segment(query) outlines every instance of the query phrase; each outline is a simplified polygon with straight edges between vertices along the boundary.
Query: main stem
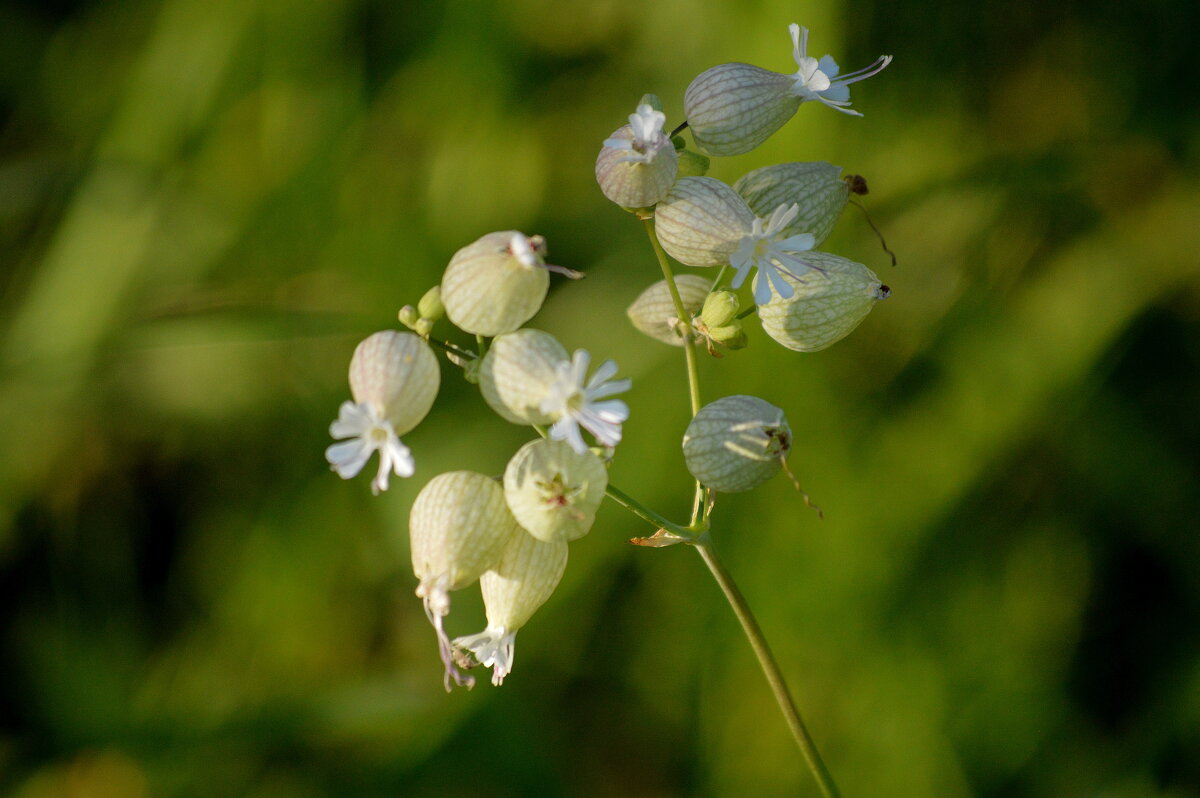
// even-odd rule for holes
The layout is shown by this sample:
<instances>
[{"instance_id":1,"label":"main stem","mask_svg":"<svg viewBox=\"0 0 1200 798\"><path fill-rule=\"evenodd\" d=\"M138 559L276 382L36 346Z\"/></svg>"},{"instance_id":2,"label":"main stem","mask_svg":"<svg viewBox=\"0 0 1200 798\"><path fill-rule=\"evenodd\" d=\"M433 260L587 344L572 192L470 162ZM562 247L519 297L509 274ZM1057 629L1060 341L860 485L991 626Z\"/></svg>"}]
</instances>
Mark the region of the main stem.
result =
<instances>
[{"instance_id":1,"label":"main stem","mask_svg":"<svg viewBox=\"0 0 1200 798\"><path fill-rule=\"evenodd\" d=\"M767 641L745 598L713 550L705 532L701 538L692 543L717 582L739 621L781 710L792 734L825 798L839 798L840 793L834 781L802 719ZM657 237L653 219L648 217L643 223L661 268L676 310L677 317L685 326L685 349L692 416L700 411L699 371L696 352L691 340L690 318L682 302L669 261ZM707 509L704 502L704 486L697 480L691 526L693 530L707 528ZM617 500L646 520L648 511L626 495L620 493ZM627 502L638 505L636 509Z\"/></svg>"},{"instance_id":2,"label":"main stem","mask_svg":"<svg viewBox=\"0 0 1200 798\"><path fill-rule=\"evenodd\" d=\"M710 544L694 544L695 548L702 558L720 587L738 619L755 654L792 734L818 784L824 798L838 798L840 793L834 781L801 717L779 666L756 619L743 595L724 566L719 560Z\"/></svg>"}]
</instances>

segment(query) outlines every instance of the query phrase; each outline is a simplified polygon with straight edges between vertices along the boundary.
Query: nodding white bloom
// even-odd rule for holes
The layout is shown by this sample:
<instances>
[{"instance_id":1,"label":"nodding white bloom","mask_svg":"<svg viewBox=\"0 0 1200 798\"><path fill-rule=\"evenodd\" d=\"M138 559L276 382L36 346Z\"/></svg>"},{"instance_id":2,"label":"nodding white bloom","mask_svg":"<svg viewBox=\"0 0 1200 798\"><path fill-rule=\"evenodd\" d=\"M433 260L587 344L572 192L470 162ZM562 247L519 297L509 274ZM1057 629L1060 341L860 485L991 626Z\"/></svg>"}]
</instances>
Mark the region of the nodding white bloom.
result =
<instances>
[{"instance_id":1,"label":"nodding white bloom","mask_svg":"<svg viewBox=\"0 0 1200 798\"><path fill-rule=\"evenodd\" d=\"M610 381L619 368L613 360L603 361L589 380L586 375L590 362L590 354L585 350L576 350L570 362L559 362L556 371L556 376L540 406L542 412L557 419L550 430L550 439L566 441L580 455L588 450L579 430L580 426L590 431L597 441L608 448L616 447L621 438L621 425L629 416L629 407L621 400L599 401L606 397L626 391L631 387L631 379Z\"/></svg>"},{"instance_id":2,"label":"nodding white bloom","mask_svg":"<svg viewBox=\"0 0 1200 798\"><path fill-rule=\"evenodd\" d=\"M533 536L544 541L571 541L584 536L591 528L607 487L607 471L600 459L590 451L578 454L564 441L544 440L540 438L523 446L509 462L504 475L504 492L509 508L520 525Z\"/></svg>"},{"instance_id":3,"label":"nodding white bloom","mask_svg":"<svg viewBox=\"0 0 1200 798\"><path fill-rule=\"evenodd\" d=\"M685 93L684 102L686 117L696 143L709 154L720 156L741 154L758 146L790 119L803 102L816 100L845 113L862 116L858 112L849 110L849 85L878 73L890 63L892 56L881 56L871 67L838 77L836 62L828 55L819 60L807 56L807 29L794 24L790 28L798 71L792 75L785 75L744 63L721 64L705 71L692 81Z\"/></svg>"},{"instance_id":4,"label":"nodding white bloom","mask_svg":"<svg viewBox=\"0 0 1200 798\"><path fill-rule=\"evenodd\" d=\"M655 215L656 229L660 242L667 253L686 265L700 267L731 265L738 270L731 285L738 289L745 281L754 267L767 279L755 281L755 301L761 304L770 300L772 285L781 296L790 297L794 290L783 274L798 279L813 267L798 255L814 246L814 237L806 233L788 235L789 226L799 213L796 203L778 206L767 218L758 218L741 196L726 184L709 177L687 177L679 179L668 195L657 207Z\"/></svg>"},{"instance_id":5,"label":"nodding white bloom","mask_svg":"<svg viewBox=\"0 0 1200 798\"><path fill-rule=\"evenodd\" d=\"M356 347L349 369L349 379L353 400L341 404L338 418L330 425L330 433L336 439L347 439L328 447L325 454L332 468L345 480L357 475L375 451L380 452L380 464L371 489L376 494L387 489L391 473L405 478L413 474L414 464L410 451L398 438L414 428L427 414L437 394L439 381L437 359L427 344L416 335L394 331L382 331L371 335Z\"/></svg>"},{"instance_id":6,"label":"nodding white bloom","mask_svg":"<svg viewBox=\"0 0 1200 798\"><path fill-rule=\"evenodd\" d=\"M653 206L664 196L674 181L678 171L678 154L663 129L665 114L644 103L638 106L636 113L629 116L630 123L620 128L604 141L595 166L596 179L606 197L624 208L640 208Z\"/></svg>"},{"instance_id":7,"label":"nodding white bloom","mask_svg":"<svg viewBox=\"0 0 1200 798\"><path fill-rule=\"evenodd\" d=\"M540 540L520 530L509 541L495 566L482 575L480 583L487 619L487 628L481 633L455 639L452 644L457 648L470 651L479 663L493 669L492 683L499 686L512 669L516 633L552 594L565 570L568 546L566 542Z\"/></svg>"},{"instance_id":8,"label":"nodding white bloom","mask_svg":"<svg viewBox=\"0 0 1200 798\"><path fill-rule=\"evenodd\" d=\"M889 65L892 59L891 55L880 56L871 66L838 77L839 67L831 55L827 54L819 59L807 56L808 29L794 23L789 26L789 32L793 41L793 56L799 68L794 76L793 91L803 100L815 100L844 113L862 117L862 113L849 109L849 85L877 74Z\"/></svg>"},{"instance_id":9,"label":"nodding white bloom","mask_svg":"<svg viewBox=\"0 0 1200 798\"><path fill-rule=\"evenodd\" d=\"M795 293L792 285L784 279L782 273L797 277L813 267L798 257L799 253L811 250L814 244L814 237L807 233L783 237L787 227L800 211L794 202L790 207L782 205L775 209L769 219L755 218L750 232L742 237L730 262L737 272L730 285L735 289L740 288L753 268L757 268L759 276L754 285L754 301L760 305L770 301L772 286L783 298L789 298Z\"/></svg>"},{"instance_id":10,"label":"nodding white bloom","mask_svg":"<svg viewBox=\"0 0 1200 798\"><path fill-rule=\"evenodd\" d=\"M473 678L460 672L456 666L450 641L444 630L443 620L450 610L450 592L473 584L484 572L498 563L505 548L512 539L518 536L527 537L508 509L503 490L496 481L482 474L466 471L443 473L431 480L419 493L411 509L409 528L412 563L415 574L420 581L415 594L422 599L426 614L437 635L439 650L445 670L445 685L449 691L451 680L460 685L473 686Z\"/></svg>"}]
</instances>

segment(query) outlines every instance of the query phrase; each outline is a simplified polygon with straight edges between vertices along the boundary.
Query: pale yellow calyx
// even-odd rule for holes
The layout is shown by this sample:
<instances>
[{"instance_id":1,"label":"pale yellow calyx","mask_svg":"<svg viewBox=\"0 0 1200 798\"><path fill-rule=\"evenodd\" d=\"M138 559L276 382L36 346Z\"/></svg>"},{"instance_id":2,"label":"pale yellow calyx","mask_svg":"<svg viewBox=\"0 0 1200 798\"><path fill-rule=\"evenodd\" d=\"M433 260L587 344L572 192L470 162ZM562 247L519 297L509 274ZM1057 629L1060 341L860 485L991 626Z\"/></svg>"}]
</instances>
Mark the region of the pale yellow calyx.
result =
<instances>
[{"instance_id":1,"label":"pale yellow calyx","mask_svg":"<svg viewBox=\"0 0 1200 798\"><path fill-rule=\"evenodd\" d=\"M597 157L595 168L596 179L604 195L610 200L624 208L647 208L654 205L664 197L675 180L678 169L678 156L670 141L659 131L656 139L649 142L641 141L630 126L626 125L613 133L606 141Z\"/></svg>"},{"instance_id":2,"label":"pale yellow calyx","mask_svg":"<svg viewBox=\"0 0 1200 798\"><path fill-rule=\"evenodd\" d=\"M639 331L662 342L676 346L684 346L683 331L686 327L683 323L699 312L709 292L711 281L697 275L681 274L674 277L682 301L687 319L681 320L665 279L648 287L627 309L627 317Z\"/></svg>"},{"instance_id":3,"label":"pale yellow calyx","mask_svg":"<svg viewBox=\"0 0 1200 798\"><path fill-rule=\"evenodd\" d=\"M549 274L542 260L545 251L544 241L537 236L530 238L516 231L504 231L486 235L455 253L444 274L440 288L440 299L449 320L464 331L483 336L495 336L517 329L535 315L542 305L549 286Z\"/></svg>"},{"instance_id":4,"label":"pale yellow calyx","mask_svg":"<svg viewBox=\"0 0 1200 798\"><path fill-rule=\"evenodd\" d=\"M689 425L683 439L683 453L688 470L701 484L720 492L745 492L763 483L779 471L791 445L791 433L782 410L757 397L737 395L719 399L702 408Z\"/></svg>"},{"instance_id":5,"label":"pale yellow calyx","mask_svg":"<svg viewBox=\"0 0 1200 798\"><path fill-rule=\"evenodd\" d=\"M565 441L539 440L524 445L510 461L504 474L504 493L510 509L520 525L533 536L544 541L571 541L584 536L591 528L596 512L604 497L607 484L607 471L599 458L589 451L578 453Z\"/></svg>"},{"instance_id":6,"label":"pale yellow calyx","mask_svg":"<svg viewBox=\"0 0 1200 798\"><path fill-rule=\"evenodd\" d=\"M559 363L569 363L571 359L564 347L549 333L533 329L522 329L495 338L481 364L479 375L481 392L488 405L504 419L516 424L550 424L557 420L558 416L544 412L540 408L556 379Z\"/></svg>"},{"instance_id":7,"label":"pale yellow calyx","mask_svg":"<svg viewBox=\"0 0 1200 798\"><path fill-rule=\"evenodd\" d=\"M772 339L794 351L813 352L825 349L848 335L869 313L876 303L889 295L890 291L869 268L859 263L828 253L812 252L805 255L806 261L814 268L798 280L790 275L783 276L794 289L793 297L785 299L774 293L769 302L759 307L759 315L763 328Z\"/></svg>"},{"instance_id":8,"label":"pale yellow calyx","mask_svg":"<svg viewBox=\"0 0 1200 798\"><path fill-rule=\"evenodd\" d=\"M738 180L733 187L743 198L757 217L766 217L781 206L797 205L798 213L781 232L782 238L807 233L814 237L814 246L819 246L830 234L848 202L851 187L841 177L842 168L825 162L794 162L769 166L751 171Z\"/></svg>"},{"instance_id":9,"label":"pale yellow calyx","mask_svg":"<svg viewBox=\"0 0 1200 798\"><path fill-rule=\"evenodd\" d=\"M351 392L355 402L370 405L379 418L390 423L396 435L403 435L415 427L427 414L438 392L440 375L436 357L428 345L417 335L388 330L375 333L357 345L348 370Z\"/></svg>"}]
</instances>

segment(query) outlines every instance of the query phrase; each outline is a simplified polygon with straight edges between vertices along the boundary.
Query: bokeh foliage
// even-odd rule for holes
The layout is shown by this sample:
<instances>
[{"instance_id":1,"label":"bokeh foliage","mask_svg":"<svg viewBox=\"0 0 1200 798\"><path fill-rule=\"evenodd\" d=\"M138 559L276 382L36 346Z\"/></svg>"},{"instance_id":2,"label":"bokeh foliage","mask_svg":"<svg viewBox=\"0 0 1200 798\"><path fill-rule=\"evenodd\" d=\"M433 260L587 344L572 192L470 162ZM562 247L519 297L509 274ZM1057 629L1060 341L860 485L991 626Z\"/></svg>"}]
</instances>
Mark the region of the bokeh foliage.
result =
<instances>
[{"instance_id":1,"label":"bokeh foliage","mask_svg":"<svg viewBox=\"0 0 1200 798\"><path fill-rule=\"evenodd\" d=\"M826 248L870 264L894 290L853 336L824 353L797 356L752 329L750 349L704 364L705 397L755 393L785 408L799 441L791 464L828 517L820 523L782 480L718 504L716 537L782 659L804 713L847 796L1182 796L1200 794L1200 128L1194 4L971 2L688 2L171 0L23 2L0 5L0 709L0 792L22 796L812 795L813 790L726 605L689 551L631 549L622 540L649 531L612 505L573 553L563 585L519 637L516 670L504 686L448 696L407 562L406 511L423 481L453 467L496 473L529 434L494 417L449 366L436 412L409 437L419 474L382 497L331 476L321 458L353 345L435 282L453 250L494 229L544 233L554 261L590 273L583 283L558 285L534 324L621 365L636 387L612 479L661 511L682 518L691 499L677 444L687 416L680 352L637 336L622 313L657 271L638 225L602 199L590 175L596 150L645 91L660 94L675 125L684 87L704 67L736 59L788 71L787 22L809 25L813 47L852 69L890 51L896 63L854 92L861 121L810 106L757 152L716 162L714 175L731 181L748 169L783 160L830 160L870 179L869 208L901 262L892 270L858 211L850 208ZM479 601L457 598L452 632L478 631Z\"/></svg>"}]
</instances>

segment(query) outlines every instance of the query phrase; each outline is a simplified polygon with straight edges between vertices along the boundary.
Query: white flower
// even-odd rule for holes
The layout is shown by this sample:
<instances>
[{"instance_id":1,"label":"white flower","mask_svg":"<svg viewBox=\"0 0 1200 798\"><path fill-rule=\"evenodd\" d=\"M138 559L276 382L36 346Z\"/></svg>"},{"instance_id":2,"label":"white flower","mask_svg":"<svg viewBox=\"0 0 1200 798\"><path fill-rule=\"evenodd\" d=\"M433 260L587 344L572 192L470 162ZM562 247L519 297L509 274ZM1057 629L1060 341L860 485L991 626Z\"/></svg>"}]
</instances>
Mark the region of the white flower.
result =
<instances>
[{"instance_id":1,"label":"white flower","mask_svg":"<svg viewBox=\"0 0 1200 798\"><path fill-rule=\"evenodd\" d=\"M545 240L540 236L528 237L518 232L513 232L508 245L508 251L523 265L531 269L544 266L541 255L545 253Z\"/></svg>"},{"instance_id":2,"label":"white flower","mask_svg":"<svg viewBox=\"0 0 1200 798\"><path fill-rule=\"evenodd\" d=\"M849 84L863 80L880 72L892 61L892 55L882 56L866 68L838 77L839 66L831 55L826 54L820 60L806 55L808 29L794 23L788 26L794 46L793 55L798 67L794 77L793 92L804 100L817 100L837 110L851 115L862 116L860 112L849 109Z\"/></svg>"},{"instance_id":3,"label":"white flower","mask_svg":"<svg viewBox=\"0 0 1200 798\"><path fill-rule=\"evenodd\" d=\"M324 456L342 479L351 479L359 473L374 451L379 451L379 468L371 486L374 494L387 490L390 472L402 477L410 477L414 472L414 462L409 449L402 444L391 423L380 417L370 403L345 401L340 407L339 416L330 426L330 435L342 441L328 447Z\"/></svg>"},{"instance_id":4,"label":"white flower","mask_svg":"<svg viewBox=\"0 0 1200 798\"><path fill-rule=\"evenodd\" d=\"M579 454L586 452L588 448L582 438L579 427L584 427L592 433L598 442L607 447L615 447L621 438L621 423L629 417L629 407L621 400L598 401L605 397L626 391L632 386L629 379L609 381L619 369L613 360L604 361L585 385L586 374L590 361L589 352L577 349L571 361L557 363L555 378L549 386L547 394L540 404L540 412L557 419L549 431L552 440L564 440Z\"/></svg>"},{"instance_id":5,"label":"white flower","mask_svg":"<svg viewBox=\"0 0 1200 798\"><path fill-rule=\"evenodd\" d=\"M814 237L807 233L781 238L782 234L799 213L798 204L779 205L767 220L756 218L753 222L751 231L742 237L729 262L737 271L731 285L735 290L744 283L752 268L757 268L759 275L753 286L756 304L764 304L771 300L771 285L785 299L793 297L794 289L781 275L781 271L796 279L806 271L815 268L798 257L799 253L809 251L814 245Z\"/></svg>"},{"instance_id":6,"label":"white flower","mask_svg":"<svg viewBox=\"0 0 1200 798\"><path fill-rule=\"evenodd\" d=\"M630 151L627 155L620 158L618 162L632 162L651 163L660 150L670 145L670 141L663 132L666 117L664 113L653 109L649 104L640 104L636 113L629 116L629 125L632 132L632 139L614 137L604 140L603 145L608 148Z\"/></svg>"}]
</instances>

